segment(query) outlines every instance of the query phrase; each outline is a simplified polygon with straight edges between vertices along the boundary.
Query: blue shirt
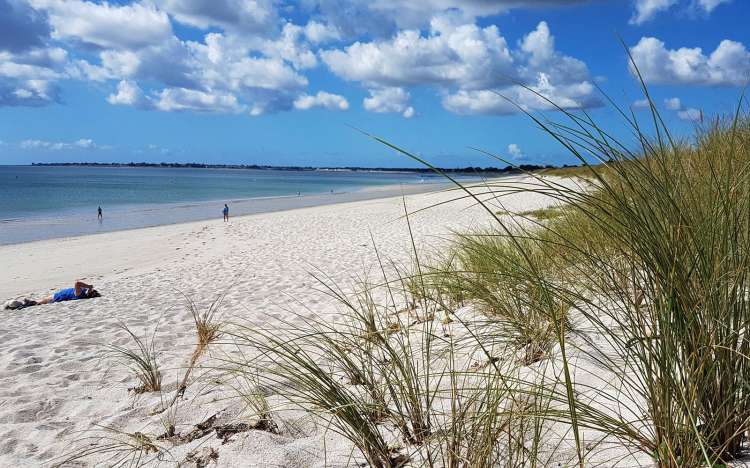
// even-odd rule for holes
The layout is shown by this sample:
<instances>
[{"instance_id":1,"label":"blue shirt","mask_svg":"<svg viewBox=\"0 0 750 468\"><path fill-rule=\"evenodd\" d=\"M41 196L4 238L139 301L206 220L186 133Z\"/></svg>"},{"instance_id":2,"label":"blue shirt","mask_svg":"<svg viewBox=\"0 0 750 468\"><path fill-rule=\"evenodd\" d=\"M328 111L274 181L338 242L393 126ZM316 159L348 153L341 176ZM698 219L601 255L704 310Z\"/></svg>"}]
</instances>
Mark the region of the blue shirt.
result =
<instances>
[{"instance_id":1,"label":"blue shirt","mask_svg":"<svg viewBox=\"0 0 750 468\"><path fill-rule=\"evenodd\" d=\"M75 292L75 288L68 288L60 290L54 294L53 298L53 302L57 302L81 299L85 297L85 289L81 289L81 295L76 297Z\"/></svg>"}]
</instances>

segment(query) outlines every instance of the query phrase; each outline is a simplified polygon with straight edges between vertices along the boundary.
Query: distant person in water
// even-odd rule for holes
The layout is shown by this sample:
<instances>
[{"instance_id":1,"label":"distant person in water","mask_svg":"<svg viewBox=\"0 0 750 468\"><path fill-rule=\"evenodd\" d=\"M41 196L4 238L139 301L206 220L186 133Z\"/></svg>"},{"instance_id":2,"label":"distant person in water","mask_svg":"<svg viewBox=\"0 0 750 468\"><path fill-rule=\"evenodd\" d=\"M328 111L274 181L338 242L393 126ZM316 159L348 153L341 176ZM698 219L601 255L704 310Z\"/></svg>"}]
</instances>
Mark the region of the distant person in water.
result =
<instances>
[{"instance_id":1,"label":"distant person in water","mask_svg":"<svg viewBox=\"0 0 750 468\"><path fill-rule=\"evenodd\" d=\"M98 221L99 220L101 221L103 218L103 214L101 206L99 206L97 210Z\"/></svg>"},{"instance_id":2,"label":"distant person in water","mask_svg":"<svg viewBox=\"0 0 750 468\"><path fill-rule=\"evenodd\" d=\"M229 209L227 204L225 204L222 213L223 211L223 218L224 222L228 222L229 220Z\"/></svg>"},{"instance_id":3,"label":"distant person in water","mask_svg":"<svg viewBox=\"0 0 750 468\"><path fill-rule=\"evenodd\" d=\"M88 284L81 281L76 281L73 288L62 289L47 297L38 301L28 299L7 301L5 304L5 309L21 309L32 306L51 303L100 297L99 292L94 289L93 285Z\"/></svg>"}]
</instances>

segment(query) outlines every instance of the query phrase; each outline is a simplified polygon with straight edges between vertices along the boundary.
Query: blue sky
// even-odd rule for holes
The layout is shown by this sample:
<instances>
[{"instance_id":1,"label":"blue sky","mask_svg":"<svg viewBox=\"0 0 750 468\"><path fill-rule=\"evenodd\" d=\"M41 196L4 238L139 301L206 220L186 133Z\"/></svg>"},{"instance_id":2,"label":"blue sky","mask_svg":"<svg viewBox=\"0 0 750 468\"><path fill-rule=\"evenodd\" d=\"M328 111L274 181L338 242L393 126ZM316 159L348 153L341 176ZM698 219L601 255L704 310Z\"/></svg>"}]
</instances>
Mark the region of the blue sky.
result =
<instances>
[{"instance_id":1,"label":"blue sky","mask_svg":"<svg viewBox=\"0 0 750 468\"><path fill-rule=\"evenodd\" d=\"M679 134L687 137L702 116L731 112L750 76L750 34L743 23L750 15L750 3L744 0L329 0L157 0L102 2L78 0L0 0L0 164L66 161L160 161L294 165L408 166L412 163L352 130L354 126L388 139L442 166L489 165L493 162L469 148L480 147L517 163L572 163L563 150L498 95L507 96L530 111L556 118L545 103L516 84L522 82L568 109L585 109L606 127L628 140L621 121L596 90L597 85L621 106L632 107L645 121L647 117L620 38L628 46L668 124Z\"/></svg>"}]
</instances>

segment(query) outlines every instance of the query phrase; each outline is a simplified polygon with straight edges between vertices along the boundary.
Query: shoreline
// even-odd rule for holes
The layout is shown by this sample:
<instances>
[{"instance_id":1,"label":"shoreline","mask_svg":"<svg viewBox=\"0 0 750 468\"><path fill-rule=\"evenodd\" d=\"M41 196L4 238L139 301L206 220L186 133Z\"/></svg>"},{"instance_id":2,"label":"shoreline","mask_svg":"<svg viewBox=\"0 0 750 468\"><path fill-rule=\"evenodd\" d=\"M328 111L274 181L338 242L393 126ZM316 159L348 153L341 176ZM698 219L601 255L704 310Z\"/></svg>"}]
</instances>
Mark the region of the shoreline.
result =
<instances>
[{"instance_id":1,"label":"shoreline","mask_svg":"<svg viewBox=\"0 0 750 468\"><path fill-rule=\"evenodd\" d=\"M219 202L223 204L227 200L208 200L146 205L123 205L104 212L104 222L99 223L95 216L76 218L31 217L26 219L13 219L1 221L0 246L12 246L48 240L63 239L197 222L221 218ZM229 199L231 218L305 208L388 198L402 195L412 195L440 191L453 187L453 183L442 181L431 181L423 183L380 185L374 185L351 191L327 193L309 194L300 196L290 195L248 198Z\"/></svg>"}]
</instances>

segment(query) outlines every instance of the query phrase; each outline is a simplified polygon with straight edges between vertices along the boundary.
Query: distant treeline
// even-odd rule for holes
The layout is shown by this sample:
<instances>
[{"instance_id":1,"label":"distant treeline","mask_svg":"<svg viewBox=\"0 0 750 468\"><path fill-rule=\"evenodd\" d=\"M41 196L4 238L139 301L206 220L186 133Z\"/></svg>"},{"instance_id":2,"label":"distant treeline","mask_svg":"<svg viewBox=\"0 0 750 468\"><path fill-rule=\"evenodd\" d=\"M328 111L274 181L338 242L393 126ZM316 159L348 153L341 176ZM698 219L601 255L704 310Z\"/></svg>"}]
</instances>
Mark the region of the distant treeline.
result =
<instances>
[{"instance_id":1,"label":"distant treeline","mask_svg":"<svg viewBox=\"0 0 750 468\"><path fill-rule=\"evenodd\" d=\"M380 167L360 167L356 166L334 167L291 166L220 164L190 163L170 163L166 162L156 163L137 162L121 163L73 162L55 162L51 163L32 163L32 166L70 166L93 167L143 167L166 168L195 168L218 169L242 169L265 170L296 171L329 171L333 172L340 171L365 172L401 172L429 174L436 172L429 168L402 168ZM513 173L521 171L533 171L545 169L555 169L559 166L546 165L522 164L516 167L508 166L503 168L471 166L459 168L439 168L440 171L447 173ZM563 168L571 167L566 164Z\"/></svg>"}]
</instances>

